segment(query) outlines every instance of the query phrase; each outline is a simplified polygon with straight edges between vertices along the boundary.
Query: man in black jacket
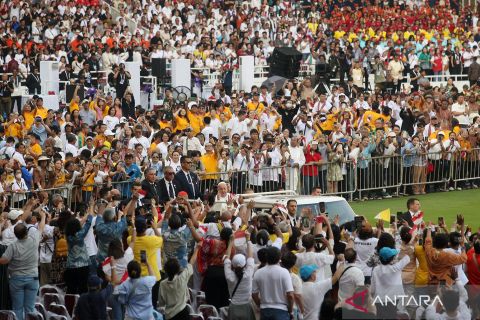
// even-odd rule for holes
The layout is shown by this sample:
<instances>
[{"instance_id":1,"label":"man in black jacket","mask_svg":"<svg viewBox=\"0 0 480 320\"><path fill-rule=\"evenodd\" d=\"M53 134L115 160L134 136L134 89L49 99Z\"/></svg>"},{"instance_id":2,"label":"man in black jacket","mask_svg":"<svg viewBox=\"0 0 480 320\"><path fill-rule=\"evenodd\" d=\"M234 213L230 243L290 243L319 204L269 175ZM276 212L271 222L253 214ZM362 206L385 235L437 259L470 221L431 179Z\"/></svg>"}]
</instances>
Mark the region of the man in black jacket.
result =
<instances>
[{"instance_id":1,"label":"man in black jacket","mask_svg":"<svg viewBox=\"0 0 480 320\"><path fill-rule=\"evenodd\" d=\"M192 163L191 157L187 156L182 156L181 161L180 159L182 169L176 173L174 180L178 188L177 192L183 191L187 192L189 199L194 199L201 198L200 185L198 176L194 173L190 172L190 168Z\"/></svg>"},{"instance_id":2,"label":"man in black jacket","mask_svg":"<svg viewBox=\"0 0 480 320\"><path fill-rule=\"evenodd\" d=\"M415 198L409 198L407 201L407 205L408 211L403 214L401 218L402 218L402 220L407 222L410 228L414 226L414 221L413 217L419 214L421 206L419 200ZM403 223L401 222L403 221L398 221L399 224Z\"/></svg>"},{"instance_id":3,"label":"man in black jacket","mask_svg":"<svg viewBox=\"0 0 480 320\"><path fill-rule=\"evenodd\" d=\"M41 83L40 79L39 70L37 67L34 67L34 71L28 75L26 81L26 85L29 91L29 94L33 95L37 94L41 94Z\"/></svg>"},{"instance_id":4,"label":"man in black jacket","mask_svg":"<svg viewBox=\"0 0 480 320\"><path fill-rule=\"evenodd\" d=\"M144 198L147 199L155 199L156 203L160 203L160 188L158 183L156 180L156 170L152 168L150 168L145 171L145 178L142 182L141 184L142 188L146 193Z\"/></svg>"},{"instance_id":5,"label":"man in black jacket","mask_svg":"<svg viewBox=\"0 0 480 320\"><path fill-rule=\"evenodd\" d=\"M60 90L64 90L66 84L70 84L70 80L75 78L74 74L73 74L71 65L70 64L66 64L65 66L65 70L60 73L59 75L59 79L61 82L59 88Z\"/></svg>"},{"instance_id":6,"label":"man in black jacket","mask_svg":"<svg viewBox=\"0 0 480 320\"><path fill-rule=\"evenodd\" d=\"M170 166L166 166L164 169L164 178L158 181L159 199L159 203L164 203L173 199L175 199L178 192L178 188L174 180L175 174L174 169Z\"/></svg>"}]
</instances>

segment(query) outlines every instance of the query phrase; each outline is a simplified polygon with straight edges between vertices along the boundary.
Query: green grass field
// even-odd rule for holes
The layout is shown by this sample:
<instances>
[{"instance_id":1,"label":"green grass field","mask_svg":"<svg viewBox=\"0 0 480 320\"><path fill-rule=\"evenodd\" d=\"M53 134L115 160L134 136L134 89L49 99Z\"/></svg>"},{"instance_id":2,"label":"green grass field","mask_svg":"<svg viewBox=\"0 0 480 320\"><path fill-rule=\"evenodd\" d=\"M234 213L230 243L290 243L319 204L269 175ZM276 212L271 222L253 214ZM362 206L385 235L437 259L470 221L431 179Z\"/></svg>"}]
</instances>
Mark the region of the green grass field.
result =
<instances>
[{"instance_id":1,"label":"green grass field","mask_svg":"<svg viewBox=\"0 0 480 320\"><path fill-rule=\"evenodd\" d=\"M414 196L420 200L421 205L421 209L424 213L424 221L431 221L436 224L439 216L443 216L449 227L456 219L456 215L460 213L464 215L466 224L471 226L474 231L480 226L480 189L458 191L443 192ZM372 200L361 202L351 202L350 204L356 214L365 216L368 220L373 222L375 216L381 211L390 207L391 214L396 214L397 211L406 212L406 203L409 197L401 197L396 198L379 200Z\"/></svg>"}]
</instances>

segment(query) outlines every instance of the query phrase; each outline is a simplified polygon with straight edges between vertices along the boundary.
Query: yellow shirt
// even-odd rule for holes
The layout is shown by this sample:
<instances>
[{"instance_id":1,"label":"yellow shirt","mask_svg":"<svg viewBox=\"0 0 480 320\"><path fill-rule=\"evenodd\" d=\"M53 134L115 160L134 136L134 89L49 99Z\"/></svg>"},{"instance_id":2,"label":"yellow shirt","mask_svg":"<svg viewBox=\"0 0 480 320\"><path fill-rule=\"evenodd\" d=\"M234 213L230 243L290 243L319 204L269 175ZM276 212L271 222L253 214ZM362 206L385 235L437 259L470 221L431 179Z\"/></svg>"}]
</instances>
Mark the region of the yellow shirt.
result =
<instances>
[{"instance_id":1,"label":"yellow shirt","mask_svg":"<svg viewBox=\"0 0 480 320\"><path fill-rule=\"evenodd\" d=\"M216 155L213 151L211 154L207 153L201 156L200 159L205 168L205 172L208 173L214 173L218 171L217 166L217 157ZM204 179L218 179L218 175L206 175L205 174Z\"/></svg>"},{"instance_id":2,"label":"yellow shirt","mask_svg":"<svg viewBox=\"0 0 480 320\"><path fill-rule=\"evenodd\" d=\"M42 149L40 145L38 144L33 144L35 145L31 146L32 151L38 156L42 155Z\"/></svg>"},{"instance_id":3,"label":"yellow shirt","mask_svg":"<svg viewBox=\"0 0 480 320\"><path fill-rule=\"evenodd\" d=\"M73 101L70 102L70 107L69 109L70 113L71 113L76 110L79 111L79 104Z\"/></svg>"},{"instance_id":4,"label":"yellow shirt","mask_svg":"<svg viewBox=\"0 0 480 320\"><path fill-rule=\"evenodd\" d=\"M415 278L414 282L416 286L426 285L428 284L429 276L429 271L425 252L423 246L417 245L414 249L415 256L418 261L418 265L415 274Z\"/></svg>"},{"instance_id":5,"label":"yellow shirt","mask_svg":"<svg viewBox=\"0 0 480 320\"><path fill-rule=\"evenodd\" d=\"M160 127L160 129L163 129L168 128L173 129L172 127L172 123L169 121L159 121L158 123Z\"/></svg>"},{"instance_id":6,"label":"yellow shirt","mask_svg":"<svg viewBox=\"0 0 480 320\"><path fill-rule=\"evenodd\" d=\"M288 233L283 233L283 242L281 243L285 244L288 243L289 239L289 233L287 232ZM271 234L270 237L270 241L273 242L274 242L277 238L276 234Z\"/></svg>"},{"instance_id":7,"label":"yellow shirt","mask_svg":"<svg viewBox=\"0 0 480 320\"><path fill-rule=\"evenodd\" d=\"M137 261L141 261L140 254L141 251L145 251L146 253L147 260L151 267L158 282L161 278L159 269L162 267L158 266L157 259L157 255L158 249L162 248L163 242L163 237L152 236L137 236L133 250L134 254L134 259ZM141 264L141 276L148 276L148 270L145 264ZM132 237L128 237L127 242L130 243Z\"/></svg>"},{"instance_id":8,"label":"yellow shirt","mask_svg":"<svg viewBox=\"0 0 480 320\"><path fill-rule=\"evenodd\" d=\"M223 107L223 111L217 113L215 117L216 118L220 120L220 113L223 113L227 121L231 119L232 117L232 113L230 108L228 107ZM210 116L210 114L207 115Z\"/></svg>"},{"instance_id":9,"label":"yellow shirt","mask_svg":"<svg viewBox=\"0 0 480 320\"><path fill-rule=\"evenodd\" d=\"M39 116L43 119L46 119L47 117L48 111L49 110L44 107L39 108L37 107L36 109L35 116Z\"/></svg>"},{"instance_id":10,"label":"yellow shirt","mask_svg":"<svg viewBox=\"0 0 480 320\"><path fill-rule=\"evenodd\" d=\"M23 135L22 130L22 126L19 122L6 126L5 130L5 134L8 138L8 136L17 138L21 138Z\"/></svg>"},{"instance_id":11,"label":"yellow shirt","mask_svg":"<svg viewBox=\"0 0 480 320\"><path fill-rule=\"evenodd\" d=\"M428 140L437 139L437 133L441 131L443 131L445 135L444 134L444 139L441 141L445 141L449 140L449 136L451 132L450 130L438 130L433 132L432 132L428 138Z\"/></svg>"},{"instance_id":12,"label":"yellow shirt","mask_svg":"<svg viewBox=\"0 0 480 320\"><path fill-rule=\"evenodd\" d=\"M175 132L177 131L181 131L186 129L189 125L189 123L187 119L183 117L177 117L179 116L175 117L176 123Z\"/></svg>"},{"instance_id":13,"label":"yellow shirt","mask_svg":"<svg viewBox=\"0 0 480 320\"><path fill-rule=\"evenodd\" d=\"M382 116L378 113L369 110L365 112L363 116L363 123L368 125L372 128L376 127L375 126L375 121Z\"/></svg>"},{"instance_id":14,"label":"yellow shirt","mask_svg":"<svg viewBox=\"0 0 480 320\"><path fill-rule=\"evenodd\" d=\"M93 187L95 175L95 173L93 172L88 175L86 180L85 181L82 186L82 191L93 191Z\"/></svg>"},{"instance_id":15,"label":"yellow shirt","mask_svg":"<svg viewBox=\"0 0 480 320\"><path fill-rule=\"evenodd\" d=\"M189 120L191 128L192 126L192 130L196 136L202 129L204 125L203 124L203 116L194 114L189 111L187 115L187 116Z\"/></svg>"},{"instance_id":16,"label":"yellow shirt","mask_svg":"<svg viewBox=\"0 0 480 320\"><path fill-rule=\"evenodd\" d=\"M31 112L25 112L27 111L23 112L23 116L25 121L25 127L28 131L30 129L34 122L34 113L30 111Z\"/></svg>"},{"instance_id":17,"label":"yellow shirt","mask_svg":"<svg viewBox=\"0 0 480 320\"><path fill-rule=\"evenodd\" d=\"M56 174L56 178L54 183L54 187L64 186L63 185L65 184L66 180L66 176L65 171L62 170L60 173L61 174Z\"/></svg>"},{"instance_id":18,"label":"yellow shirt","mask_svg":"<svg viewBox=\"0 0 480 320\"><path fill-rule=\"evenodd\" d=\"M248 111L256 111L259 116L263 113L265 107L264 106L262 102L255 103L251 101L251 102L248 103L247 106Z\"/></svg>"}]
</instances>

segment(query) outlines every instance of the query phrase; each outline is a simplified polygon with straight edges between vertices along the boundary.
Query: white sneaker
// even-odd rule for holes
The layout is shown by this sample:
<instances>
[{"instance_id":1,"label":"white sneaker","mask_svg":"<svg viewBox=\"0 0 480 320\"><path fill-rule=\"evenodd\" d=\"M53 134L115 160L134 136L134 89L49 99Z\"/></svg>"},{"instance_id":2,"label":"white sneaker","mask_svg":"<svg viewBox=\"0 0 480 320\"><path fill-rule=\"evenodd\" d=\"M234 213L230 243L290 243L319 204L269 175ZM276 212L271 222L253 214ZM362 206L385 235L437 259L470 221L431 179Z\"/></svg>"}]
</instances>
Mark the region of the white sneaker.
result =
<instances>
[{"instance_id":1,"label":"white sneaker","mask_svg":"<svg viewBox=\"0 0 480 320\"><path fill-rule=\"evenodd\" d=\"M448 190L450 191L454 191L455 189L452 187L451 186Z\"/></svg>"},{"instance_id":2,"label":"white sneaker","mask_svg":"<svg viewBox=\"0 0 480 320\"><path fill-rule=\"evenodd\" d=\"M455 190L461 191L463 189L461 187L457 187L457 189Z\"/></svg>"}]
</instances>

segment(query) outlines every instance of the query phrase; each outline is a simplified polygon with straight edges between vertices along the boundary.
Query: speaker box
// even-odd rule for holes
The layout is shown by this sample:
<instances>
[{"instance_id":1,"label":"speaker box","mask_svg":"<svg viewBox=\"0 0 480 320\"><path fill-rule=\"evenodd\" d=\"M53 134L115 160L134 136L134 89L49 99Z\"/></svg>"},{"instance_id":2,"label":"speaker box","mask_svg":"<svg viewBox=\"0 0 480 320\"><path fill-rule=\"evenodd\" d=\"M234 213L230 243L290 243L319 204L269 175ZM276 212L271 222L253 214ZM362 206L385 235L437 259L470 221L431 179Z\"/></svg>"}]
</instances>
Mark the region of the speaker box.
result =
<instances>
[{"instance_id":1,"label":"speaker box","mask_svg":"<svg viewBox=\"0 0 480 320\"><path fill-rule=\"evenodd\" d=\"M278 47L274 49L274 50L270 58L270 76L276 75L291 79L298 77L300 68L300 64L302 59L302 55L299 51L292 47Z\"/></svg>"},{"instance_id":2,"label":"speaker box","mask_svg":"<svg viewBox=\"0 0 480 320\"><path fill-rule=\"evenodd\" d=\"M151 63L152 71L152 76L154 76L161 79L165 79L167 77L166 66L166 58L153 58Z\"/></svg>"}]
</instances>

